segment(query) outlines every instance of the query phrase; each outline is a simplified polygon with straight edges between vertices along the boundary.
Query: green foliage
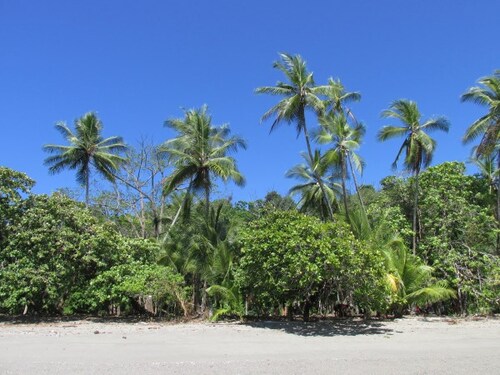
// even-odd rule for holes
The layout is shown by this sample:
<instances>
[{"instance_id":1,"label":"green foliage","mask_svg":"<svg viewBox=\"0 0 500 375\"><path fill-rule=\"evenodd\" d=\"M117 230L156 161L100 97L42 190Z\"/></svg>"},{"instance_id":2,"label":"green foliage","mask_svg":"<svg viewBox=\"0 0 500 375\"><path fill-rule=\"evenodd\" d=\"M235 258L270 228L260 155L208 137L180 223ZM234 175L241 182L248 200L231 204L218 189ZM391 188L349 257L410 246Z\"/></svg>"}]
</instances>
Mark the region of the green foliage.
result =
<instances>
[{"instance_id":1,"label":"green foliage","mask_svg":"<svg viewBox=\"0 0 500 375\"><path fill-rule=\"evenodd\" d=\"M271 128L271 132L279 125L284 122L289 124L295 123L298 137L302 132L305 138L309 160L314 159L307 126L305 112L307 110L311 110L320 116L330 103L326 103L321 100L320 96L329 93L330 91L328 86L316 86L314 81L313 74L307 70L306 63L300 55L292 55L285 53L280 53L280 61L276 61L273 66L284 74L286 82L277 82L276 86L266 86L255 89L257 94L266 94L283 97L280 101L268 110L262 117L262 121L266 120L270 118L274 118ZM319 184L330 218L333 219L333 209L326 193L324 185L320 177L316 176L315 180Z\"/></svg>"},{"instance_id":2,"label":"green foliage","mask_svg":"<svg viewBox=\"0 0 500 375\"><path fill-rule=\"evenodd\" d=\"M115 266L100 274L90 282L90 286L86 294L87 309L93 312L106 313L113 310L120 313L127 313L144 310L147 298L151 298L152 306L151 314L159 314L163 311L177 316L185 308L188 291L184 286L184 280L182 276L169 267L158 265L148 265L137 262L132 262Z\"/></svg>"},{"instance_id":3,"label":"green foliage","mask_svg":"<svg viewBox=\"0 0 500 375\"><path fill-rule=\"evenodd\" d=\"M0 250L2 250L5 245L4 243L6 239L8 228L17 217L21 215L22 210L20 204L23 198L23 194L28 194L33 186L36 183L25 174L5 167L0 167Z\"/></svg>"},{"instance_id":4,"label":"green foliage","mask_svg":"<svg viewBox=\"0 0 500 375\"><path fill-rule=\"evenodd\" d=\"M169 160L173 161L176 170L165 180L164 193L170 194L183 183L188 183L188 192L204 192L206 201L206 216L209 212L209 195L214 187L214 180L218 178L225 182L232 181L239 186L243 186L245 182L243 175L238 170L235 159L229 155L240 148L246 149L246 144L244 140L236 136L232 136L228 125L216 126L212 125L212 118L206 105L198 109L187 110L183 119L169 119L165 125L177 132L177 136L167 141L159 148L159 152L168 155Z\"/></svg>"},{"instance_id":5,"label":"green foliage","mask_svg":"<svg viewBox=\"0 0 500 375\"><path fill-rule=\"evenodd\" d=\"M0 207L6 204L11 204L18 203L22 198L21 193L28 194L33 186L34 186L35 182L31 179L24 173L13 170L6 167L0 166Z\"/></svg>"},{"instance_id":6,"label":"green foliage","mask_svg":"<svg viewBox=\"0 0 500 375\"><path fill-rule=\"evenodd\" d=\"M69 145L59 145L49 144L44 146L44 150L52 155L46 158L44 163L48 166L50 173L58 173L64 169L76 169L76 180L86 188L86 204L89 205L89 189L91 168L93 168L109 181L114 181L114 177L120 163L126 160L118 154L126 150L126 147L121 137L116 137L103 138L102 135L103 124L94 112L90 112L75 120L75 131L73 132L65 123L61 122L56 124L56 128L67 141Z\"/></svg>"},{"instance_id":7,"label":"green foliage","mask_svg":"<svg viewBox=\"0 0 500 375\"><path fill-rule=\"evenodd\" d=\"M390 287L393 293L392 300L393 308L398 315L402 314L404 308L411 306L415 306L424 307L430 304L447 300L456 297L456 292L448 287L446 281L438 281L432 277L433 267L426 266L420 258L409 253L405 246L397 248L389 247L385 249L384 254L386 259L387 275L387 279Z\"/></svg>"},{"instance_id":8,"label":"green foliage","mask_svg":"<svg viewBox=\"0 0 500 375\"><path fill-rule=\"evenodd\" d=\"M398 152L393 165L395 168L402 153L405 153L404 165L406 170L416 174L422 169L429 166L432 160L436 145L435 140L430 137L426 132L437 130L448 132L450 124L447 119L443 117L433 118L421 123L421 115L417 105L415 102L403 99L394 101L387 110L382 112L382 118L393 118L401 122L401 126L395 126L391 125L385 126L379 131L378 136L379 141L384 141L396 137L404 137L404 140Z\"/></svg>"},{"instance_id":9,"label":"green foliage","mask_svg":"<svg viewBox=\"0 0 500 375\"><path fill-rule=\"evenodd\" d=\"M59 313L64 310L68 299L72 294L84 291L90 280L111 266L136 260L151 261L156 245L144 241L123 239L110 225L100 223L81 205L60 194L50 196L32 196L22 202L23 215L15 220L9 228L7 244L0 254L0 309L12 313L36 312L41 313Z\"/></svg>"},{"instance_id":10,"label":"green foliage","mask_svg":"<svg viewBox=\"0 0 500 375\"><path fill-rule=\"evenodd\" d=\"M487 180L481 177L464 175L465 165L457 162L448 162L428 169L420 175L419 203L419 238L418 255L435 270L434 276L443 280L456 291L457 299L446 305L449 311L464 313L497 311L499 307L499 299L500 291L498 281L500 270L498 257L495 252L497 230L495 219L489 206L491 201ZM411 214L409 195L411 197L412 181L393 178L384 179L382 194L388 207L399 207L408 219ZM396 226L402 228L401 223Z\"/></svg>"},{"instance_id":11,"label":"green foliage","mask_svg":"<svg viewBox=\"0 0 500 375\"><path fill-rule=\"evenodd\" d=\"M492 76L484 77L479 80L481 86L470 88L467 92L462 95L462 101L470 101L488 107L488 113L476 120L467 130L463 138L464 143L470 142L480 137L481 139L476 150L476 156L485 156L491 154L496 150L498 160L496 161L500 164L500 151L498 147L500 136L500 70L496 70Z\"/></svg>"},{"instance_id":12,"label":"green foliage","mask_svg":"<svg viewBox=\"0 0 500 375\"><path fill-rule=\"evenodd\" d=\"M382 307L385 294L384 285L383 259L378 251L372 251L354 238L347 225L340 223L321 223L318 219L291 211L273 213L252 223L241 235L242 255L237 273L237 279L246 295L253 300L256 308L262 312L268 312L275 308L300 302L305 308L324 293L328 298L339 291L343 295L336 298L349 299L366 311L375 310Z\"/></svg>"},{"instance_id":13,"label":"green foliage","mask_svg":"<svg viewBox=\"0 0 500 375\"><path fill-rule=\"evenodd\" d=\"M207 289L208 295L216 300L217 309L214 312L211 318L212 321L217 321L225 316L235 315L242 319L244 312L243 298L237 285L234 283L228 287L221 285L213 285Z\"/></svg>"},{"instance_id":14,"label":"green foliage","mask_svg":"<svg viewBox=\"0 0 500 375\"><path fill-rule=\"evenodd\" d=\"M333 178L329 172L330 164L326 158L322 156L319 150L315 150L312 161L306 152L301 154L305 162L295 166L286 173L286 177L298 179L300 183L292 187L289 191L291 195L300 195L298 207L301 212L316 215L326 221L329 215L326 202L318 180L316 179L321 179L324 186L324 190L331 206L337 206L336 197L339 193L339 189L338 184L334 183Z\"/></svg>"}]
</instances>

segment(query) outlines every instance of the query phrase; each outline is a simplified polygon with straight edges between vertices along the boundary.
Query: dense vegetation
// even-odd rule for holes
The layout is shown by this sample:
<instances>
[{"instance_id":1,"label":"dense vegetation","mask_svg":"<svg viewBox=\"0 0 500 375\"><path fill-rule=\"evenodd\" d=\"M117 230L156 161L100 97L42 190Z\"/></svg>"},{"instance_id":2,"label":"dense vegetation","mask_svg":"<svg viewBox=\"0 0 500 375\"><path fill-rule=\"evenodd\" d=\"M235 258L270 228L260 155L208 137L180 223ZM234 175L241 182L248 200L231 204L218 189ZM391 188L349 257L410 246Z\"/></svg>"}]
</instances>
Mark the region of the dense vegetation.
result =
<instances>
[{"instance_id":1,"label":"dense vegetation","mask_svg":"<svg viewBox=\"0 0 500 375\"><path fill-rule=\"evenodd\" d=\"M466 175L464 163L451 162L430 166L437 144L427 132L434 130L447 131L450 125L444 117L422 120L416 102L396 99L382 115L396 122L379 130L379 141L402 135L403 143L395 153L395 168L400 158L408 177L384 177L380 189L358 184L357 176L366 167L358 152L366 130L348 106L362 97L359 93L346 91L340 81L330 79L326 85L317 85L301 57L282 54L275 66L286 78L274 86L259 87L257 93L279 96L278 102L263 115L263 120L272 119L272 129L283 123L295 125L297 134L304 136L307 152L302 155L305 163L292 167L286 175L297 181L286 198L273 191L255 202L233 202L228 199L214 200L211 194L221 180L244 185L244 176L239 172L234 154L247 146L243 140L231 134L228 125L214 126L207 107L185 111L184 118L167 120L166 125L176 131L176 137L157 145L141 144L136 149L125 145L120 137L102 138L103 125L93 112L76 119L74 131L63 123L55 125L68 144L43 146L51 154L45 161L52 173L75 168L77 180L85 187L85 204L77 201L64 189L49 196L30 193L35 182L22 173L0 166L0 312L11 314L97 314L102 315L145 314L168 317L281 316L322 316L375 315L429 312L444 314L498 313L500 309L500 178L500 72L485 78L464 94L462 99L486 106L486 114L471 125L464 136L465 143L480 139L470 158L480 169L480 175ZM111 183L111 190L92 190L90 174L93 170ZM354 192L349 191L347 180L353 180ZM313 113L317 121L312 124L307 112Z\"/></svg>"}]
</instances>

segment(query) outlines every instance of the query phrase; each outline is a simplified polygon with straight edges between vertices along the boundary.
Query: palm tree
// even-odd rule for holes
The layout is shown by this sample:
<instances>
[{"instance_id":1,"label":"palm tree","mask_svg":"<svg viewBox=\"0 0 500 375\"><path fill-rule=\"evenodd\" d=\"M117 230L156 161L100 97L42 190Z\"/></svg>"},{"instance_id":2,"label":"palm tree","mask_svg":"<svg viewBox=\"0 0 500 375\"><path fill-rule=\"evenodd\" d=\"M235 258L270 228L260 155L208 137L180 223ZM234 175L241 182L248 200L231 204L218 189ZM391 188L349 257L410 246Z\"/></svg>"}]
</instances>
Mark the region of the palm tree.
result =
<instances>
[{"instance_id":1,"label":"palm tree","mask_svg":"<svg viewBox=\"0 0 500 375\"><path fill-rule=\"evenodd\" d=\"M227 155L241 148L246 149L246 144L240 137L230 136L230 128L226 125L218 127L212 126L211 117L208 113L208 108L205 104L199 109L186 110L184 119L171 119L166 121L166 125L178 133L177 137L165 142L160 148L160 152L166 153L174 163L175 169L171 175L165 180L164 193L169 194L182 184L188 182L187 198L193 192L202 191L205 196L205 207L207 220L209 213L210 193L214 187L214 179L219 178L225 182L231 180L241 187L245 182L243 175L238 171L235 159Z\"/></svg>"},{"instance_id":2,"label":"palm tree","mask_svg":"<svg viewBox=\"0 0 500 375\"><path fill-rule=\"evenodd\" d=\"M488 182L489 192L492 195L493 190L497 188L498 180L500 171L496 162L496 156L493 155L493 153L480 156L478 156L476 152L476 148L474 148L471 156L469 162L475 165L479 170L481 174L486 180Z\"/></svg>"},{"instance_id":3,"label":"palm tree","mask_svg":"<svg viewBox=\"0 0 500 375\"><path fill-rule=\"evenodd\" d=\"M284 98L262 115L262 122L274 116L274 120L271 127L271 132L284 121L289 124L295 123L298 137L302 132L305 138L309 159L313 160L313 154L311 146L309 133L306 122L306 110L311 110L317 114L324 112L324 103L319 97L325 89L324 86L319 87L314 84L313 73L308 72L305 62L300 55L293 56L282 52L280 55L281 60L274 63L273 67L283 72L286 78L287 82L283 82L279 81L275 86L266 86L255 89L257 94L268 94L283 97ZM320 177L316 176L321 191L330 216L333 220L333 209L330 202L324 185Z\"/></svg>"},{"instance_id":4,"label":"palm tree","mask_svg":"<svg viewBox=\"0 0 500 375\"><path fill-rule=\"evenodd\" d=\"M363 136L365 133L365 128L361 123L357 123L354 127L350 126L342 110L338 114L332 110L325 115L320 117L321 128L316 137L319 144L331 144L334 146L325 154L325 158L334 164L338 165L341 171L344 208L348 218L349 216L347 197L346 180L349 178L348 169L350 169L350 174L353 178L357 195L364 213L365 211L364 205L359 192L355 171L361 173L363 169L364 163L360 156L355 152L359 147Z\"/></svg>"},{"instance_id":5,"label":"palm tree","mask_svg":"<svg viewBox=\"0 0 500 375\"><path fill-rule=\"evenodd\" d=\"M353 119L357 123L355 118L351 111L346 105L351 102L356 102L361 100L361 94L358 92L347 92L344 87L340 80L335 80L332 78L330 78L327 85L322 87L321 90L322 94L326 96L325 102L327 109L337 114L343 114Z\"/></svg>"},{"instance_id":6,"label":"palm tree","mask_svg":"<svg viewBox=\"0 0 500 375\"><path fill-rule=\"evenodd\" d=\"M392 294L392 306L397 316L401 315L405 308L413 306L423 306L457 297L455 291L449 288L446 282L437 280L432 276L433 268L424 264L420 258L409 253L403 239L395 228L393 223L391 223L392 213L388 211L379 212L371 221L371 225L367 224L367 217L358 210L354 210L351 216L351 227L356 238L366 242L374 250L380 251L384 258L387 285Z\"/></svg>"},{"instance_id":7,"label":"palm tree","mask_svg":"<svg viewBox=\"0 0 500 375\"><path fill-rule=\"evenodd\" d=\"M54 154L45 159L44 164L49 166L49 172L52 174L58 173L62 170L68 168L77 170L76 181L85 186L85 200L87 207L89 203L89 190L91 169L93 168L106 179L113 182L115 178L115 174L119 166L125 159L117 154L125 151L127 148L121 137L111 137L104 139L101 134L103 126L96 113L90 112L75 121L75 131L73 132L65 123L61 122L57 123L55 127L66 139L70 145L58 145L48 144L43 147L44 151Z\"/></svg>"},{"instance_id":8,"label":"palm tree","mask_svg":"<svg viewBox=\"0 0 500 375\"><path fill-rule=\"evenodd\" d=\"M462 95L461 100L473 102L488 107L488 113L476 120L467 130L463 138L463 143L468 143L480 137L482 137L475 153L479 156L492 153L498 144L500 137L500 70L496 70L492 76L480 78L479 82L483 87L472 87L467 92ZM500 153L500 150L497 150L497 158ZM500 163L500 158L497 162Z\"/></svg>"},{"instance_id":9,"label":"palm tree","mask_svg":"<svg viewBox=\"0 0 500 375\"><path fill-rule=\"evenodd\" d=\"M321 179L326 193L328 197L328 201L333 205L336 201L336 196L338 192L338 185L332 181L332 177L325 177L329 169L329 165L324 157L322 157L319 150L315 150L314 156L312 161L306 153L301 154L306 164L300 164L295 166L286 173L286 177L294 178L302 182L292 187L289 192L292 195L300 194L300 199L298 203L299 210L303 212L319 211L321 218L325 221L329 216L328 208L325 204L325 201L317 178Z\"/></svg>"},{"instance_id":10,"label":"palm tree","mask_svg":"<svg viewBox=\"0 0 500 375\"><path fill-rule=\"evenodd\" d=\"M385 263L387 274L387 281L390 288L396 297L393 307L397 316L401 316L404 308L408 306L425 306L434 303L456 298L456 294L454 290L449 288L446 281L438 281L432 275L434 269L428 265L424 264L420 258L409 253L405 247L384 248Z\"/></svg>"},{"instance_id":11,"label":"palm tree","mask_svg":"<svg viewBox=\"0 0 500 375\"><path fill-rule=\"evenodd\" d=\"M418 196L418 179L421 169L429 166L432 160L436 145L436 141L429 136L426 131L440 130L448 132L450 124L446 118L442 117L432 118L421 123L421 115L415 102L407 100L395 100L388 109L382 112L382 118L393 118L400 121L403 125L397 126L388 125L384 127L378 132L378 141L385 141L392 138L404 136L404 140L396 156L393 166L395 168L402 153L405 152L404 166L407 171L411 172L414 176L414 196L413 219L413 242L412 246L413 254L416 254L417 236L417 218Z\"/></svg>"},{"instance_id":12,"label":"palm tree","mask_svg":"<svg viewBox=\"0 0 500 375\"><path fill-rule=\"evenodd\" d=\"M492 154L496 154L497 170L500 170L500 149L499 145L500 135L500 70L496 70L492 76L484 77L479 80L481 87L472 87L461 97L462 101L470 101L488 107L488 113L481 117L470 125L463 138L463 143L469 143L481 136L481 139L475 153L477 157L483 157ZM500 189L497 185L497 195L496 214L498 226L500 227ZM499 248L497 244L497 252Z\"/></svg>"}]
</instances>

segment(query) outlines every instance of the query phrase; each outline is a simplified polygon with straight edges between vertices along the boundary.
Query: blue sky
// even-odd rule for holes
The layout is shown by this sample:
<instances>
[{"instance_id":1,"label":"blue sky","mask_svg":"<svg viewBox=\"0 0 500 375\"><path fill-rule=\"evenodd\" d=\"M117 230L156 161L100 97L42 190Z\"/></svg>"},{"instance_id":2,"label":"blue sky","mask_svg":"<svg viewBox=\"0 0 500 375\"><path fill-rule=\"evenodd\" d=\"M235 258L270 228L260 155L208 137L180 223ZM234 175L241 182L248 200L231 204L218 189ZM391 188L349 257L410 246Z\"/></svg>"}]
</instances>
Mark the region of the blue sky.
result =
<instances>
[{"instance_id":1,"label":"blue sky","mask_svg":"<svg viewBox=\"0 0 500 375\"><path fill-rule=\"evenodd\" d=\"M159 144L173 135L162 123L169 118L182 116L182 109L208 104L215 124L229 123L233 132L246 139L249 147L235 155L248 183L245 188L220 185L219 195L232 195L235 200L261 199L271 189L285 194L294 182L283 177L286 171L301 161L299 153L306 149L303 138L297 138L293 127L283 126L269 135L270 123L260 124L260 117L278 99L253 94L256 87L274 84L283 77L272 66L280 51L303 55L318 84L332 77L341 79L348 90L361 92L363 99L352 108L368 129L360 152L367 164L360 182L377 185L380 179L392 173L390 166L401 142L393 141L381 144L376 141L376 132L386 122L379 115L394 99L405 98L417 101L424 118L444 114L452 124L448 135L435 134L438 144L434 164L449 160L466 161L471 147L461 145L461 137L469 124L484 113L484 109L469 103L461 103L459 97L480 78L500 68L500 2L495 0L452 0L306 1L189 1L127 1L70 1L0 0L0 164L26 173L37 181L36 193L49 193L61 187L76 187L72 170L51 177L44 166L43 144L64 142L53 126L60 119L69 123L86 112L97 111L104 124L104 136L121 135L131 146L144 136Z\"/></svg>"}]
</instances>

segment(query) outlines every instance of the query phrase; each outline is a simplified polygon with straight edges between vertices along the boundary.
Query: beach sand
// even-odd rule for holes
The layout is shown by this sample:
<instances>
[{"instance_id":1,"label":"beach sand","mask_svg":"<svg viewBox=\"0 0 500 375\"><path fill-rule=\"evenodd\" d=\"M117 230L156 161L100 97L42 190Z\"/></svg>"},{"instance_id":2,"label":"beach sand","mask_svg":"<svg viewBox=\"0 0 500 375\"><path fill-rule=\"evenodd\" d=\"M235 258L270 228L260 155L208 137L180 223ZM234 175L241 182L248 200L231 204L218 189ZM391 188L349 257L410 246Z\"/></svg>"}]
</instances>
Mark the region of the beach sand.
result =
<instances>
[{"instance_id":1,"label":"beach sand","mask_svg":"<svg viewBox=\"0 0 500 375\"><path fill-rule=\"evenodd\" d=\"M327 321L313 323L291 322L211 323L181 323L137 322L88 319L30 323L11 321L0 322L0 374L277 374L500 374L500 319L488 318L464 319L408 317L403 319L364 322L360 320Z\"/></svg>"}]
</instances>

